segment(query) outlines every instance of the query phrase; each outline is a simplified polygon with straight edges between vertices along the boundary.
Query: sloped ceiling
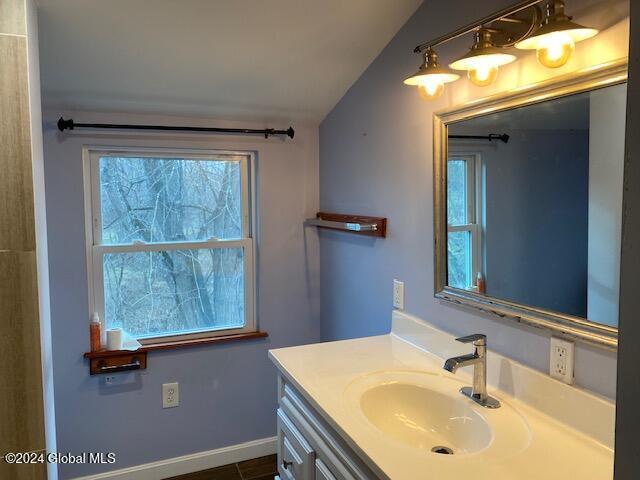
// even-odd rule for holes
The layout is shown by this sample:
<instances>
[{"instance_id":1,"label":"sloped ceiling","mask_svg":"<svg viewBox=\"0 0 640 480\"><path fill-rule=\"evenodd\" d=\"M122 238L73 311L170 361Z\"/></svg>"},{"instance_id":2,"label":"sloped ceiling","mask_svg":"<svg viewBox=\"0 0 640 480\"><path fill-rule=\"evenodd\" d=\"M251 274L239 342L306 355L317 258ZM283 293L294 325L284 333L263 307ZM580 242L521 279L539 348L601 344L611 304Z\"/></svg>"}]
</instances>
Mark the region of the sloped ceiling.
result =
<instances>
[{"instance_id":1,"label":"sloped ceiling","mask_svg":"<svg viewBox=\"0 0 640 480\"><path fill-rule=\"evenodd\" d=\"M418 7L422 0L75 0L38 0L41 77L44 106L83 109L170 113L270 120L281 119L319 121L325 116Z\"/></svg>"}]
</instances>

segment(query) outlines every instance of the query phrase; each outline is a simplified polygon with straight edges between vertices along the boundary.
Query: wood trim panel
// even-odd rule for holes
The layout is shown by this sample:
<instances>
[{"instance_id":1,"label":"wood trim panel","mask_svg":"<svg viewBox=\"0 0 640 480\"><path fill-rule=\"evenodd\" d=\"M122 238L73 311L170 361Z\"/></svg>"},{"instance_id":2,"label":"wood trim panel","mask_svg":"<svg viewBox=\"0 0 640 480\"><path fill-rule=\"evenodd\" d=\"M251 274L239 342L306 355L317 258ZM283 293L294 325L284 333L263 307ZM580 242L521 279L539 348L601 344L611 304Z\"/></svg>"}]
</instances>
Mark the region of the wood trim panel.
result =
<instances>
[{"instance_id":1,"label":"wood trim panel","mask_svg":"<svg viewBox=\"0 0 640 480\"><path fill-rule=\"evenodd\" d=\"M0 366L0 382L3 386L0 414L0 435L2 448L1 455L8 451L13 452L28 452L45 448L44 416L38 299L36 256L35 252L12 252L0 251ZM3 468L10 467L0 458L0 478L16 478L4 472Z\"/></svg>"},{"instance_id":2,"label":"wood trim panel","mask_svg":"<svg viewBox=\"0 0 640 480\"><path fill-rule=\"evenodd\" d=\"M347 232L359 235L384 238L386 237L387 223L387 218L383 217L378 217L358 215L339 214L327 212L318 212L316 216L318 219L346 223L377 224L379 228L375 231L351 231ZM336 229L326 226L319 227L324 228L341 231L346 231L342 229Z\"/></svg>"},{"instance_id":3,"label":"wood trim panel","mask_svg":"<svg viewBox=\"0 0 640 480\"><path fill-rule=\"evenodd\" d=\"M115 373L119 372L146 369L147 361L147 352L130 351L131 352L99 357L90 358L89 367L90 365L90 375Z\"/></svg>"},{"instance_id":4,"label":"wood trim panel","mask_svg":"<svg viewBox=\"0 0 640 480\"><path fill-rule=\"evenodd\" d=\"M268 337L268 333L262 331L244 333L220 336L186 340L179 340L168 342L160 342L144 345L135 351L121 350L115 350L111 351L103 350L96 352L88 352L84 353L84 358L92 359L114 357L139 353L144 353L159 350L168 350L196 346L236 341L249 340Z\"/></svg>"},{"instance_id":5,"label":"wood trim panel","mask_svg":"<svg viewBox=\"0 0 640 480\"><path fill-rule=\"evenodd\" d=\"M26 34L26 17L25 0L0 0L0 34L20 35L25 36Z\"/></svg>"},{"instance_id":6,"label":"wood trim panel","mask_svg":"<svg viewBox=\"0 0 640 480\"><path fill-rule=\"evenodd\" d=\"M35 234L34 203L29 115L29 101L27 51L26 38L0 35L0 113L0 145L2 149L2 174L0 174L0 250L31 251L36 249Z\"/></svg>"}]
</instances>

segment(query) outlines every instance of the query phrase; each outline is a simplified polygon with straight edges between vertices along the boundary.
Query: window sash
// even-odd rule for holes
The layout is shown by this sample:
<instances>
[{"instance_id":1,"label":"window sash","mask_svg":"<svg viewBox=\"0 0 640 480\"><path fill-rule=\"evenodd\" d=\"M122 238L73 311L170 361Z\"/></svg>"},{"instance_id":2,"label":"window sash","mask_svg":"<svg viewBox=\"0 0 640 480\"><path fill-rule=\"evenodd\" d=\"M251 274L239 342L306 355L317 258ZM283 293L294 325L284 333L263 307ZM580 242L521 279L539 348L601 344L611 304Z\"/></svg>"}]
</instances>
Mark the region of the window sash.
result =
<instances>
[{"instance_id":1,"label":"window sash","mask_svg":"<svg viewBox=\"0 0 640 480\"><path fill-rule=\"evenodd\" d=\"M240 247L245 248L250 247L252 243L250 238L243 239L223 240L213 239L197 242L160 242L152 243L138 242L130 244L108 245L97 245L93 246L94 252L103 254L110 253L132 253L137 252L160 251L197 249L234 248Z\"/></svg>"},{"instance_id":2,"label":"window sash","mask_svg":"<svg viewBox=\"0 0 640 480\"><path fill-rule=\"evenodd\" d=\"M458 154L456 155L451 155L449 161L461 160L465 162L465 179L466 183L465 190L466 214L467 224L477 223L480 216L477 207L480 203L480 199L478 198L479 190L476 186L479 181L479 175L480 171L479 166L479 154Z\"/></svg>"},{"instance_id":3,"label":"window sash","mask_svg":"<svg viewBox=\"0 0 640 480\"><path fill-rule=\"evenodd\" d=\"M159 158L174 158L207 161L240 161L241 186L242 230L242 238L251 238L251 192L249 174L249 163L252 155L246 153L232 152L226 153L222 152L202 153L184 152L177 150L158 150L154 151L119 149L115 150L101 151L95 150L90 152L89 164L91 187L91 200L92 222L93 245L102 245L102 216L99 159L106 157Z\"/></svg>"},{"instance_id":4,"label":"window sash","mask_svg":"<svg viewBox=\"0 0 640 480\"><path fill-rule=\"evenodd\" d=\"M476 287L478 273L484 273L484 268L482 254L482 223L484 216L482 208L483 203L482 186L481 157L479 153L458 153L452 152L449 157L449 160L464 160L466 169L466 190L465 194L468 223L460 225L447 225L447 232L469 231L471 236L471 269L472 271L470 287Z\"/></svg>"},{"instance_id":5,"label":"window sash","mask_svg":"<svg viewBox=\"0 0 640 480\"><path fill-rule=\"evenodd\" d=\"M256 302L254 240L252 234L255 217L253 213L252 178L250 171L253 165L253 154L246 152L224 152L216 151L196 153L177 150L150 149L142 150L123 148L109 150L85 148L84 152L85 164L85 203L87 242L87 255L90 314L97 312L105 326L106 324L104 301L104 282L103 259L104 255L114 253L123 253L196 249L209 249L242 248L244 255L244 270L245 320L244 327L213 329L200 332L157 336L140 339L140 343L144 344L201 338L257 331L257 325L255 308ZM200 241L170 242L136 242L128 244L102 245L101 193L100 185L99 158L111 157L160 158L174 158L211 161L239 161L241 166L241 190L243 237L238 239L211 239Z\"/></svg>"},{"instance_id":6,"label":"window sash","mask_svg":"<svg viewBox=\"0 0 640 480\"><path fill-rule=\"evenodd\" d=\"M470 233L471 239L471 283L470 288L476 286L478 272L482 272L482 268L481 245L480 241L481 237L481 229L479 225L475 224L469 224L463 225L448 226L448 233L451 233L465 231Z\"/></svg>"}]
</instances>

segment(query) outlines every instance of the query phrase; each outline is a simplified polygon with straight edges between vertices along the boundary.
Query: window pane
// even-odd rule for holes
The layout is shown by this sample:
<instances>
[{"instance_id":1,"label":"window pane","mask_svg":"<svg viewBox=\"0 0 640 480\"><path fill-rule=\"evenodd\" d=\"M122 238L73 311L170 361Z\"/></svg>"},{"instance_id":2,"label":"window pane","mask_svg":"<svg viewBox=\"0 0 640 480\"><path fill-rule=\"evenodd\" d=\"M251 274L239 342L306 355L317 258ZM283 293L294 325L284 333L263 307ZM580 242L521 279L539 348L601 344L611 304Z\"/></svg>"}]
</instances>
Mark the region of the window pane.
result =
<instances>
[{"instance_id":1,"label":"window pane","mask_svg":"<svg viewBox=\"0 0 640 480\"><path fill-rule=\"evenodd\" d=\"M213 237L225 239L242 237L242 214L240 161L198 160L166 158L100 157L99 163L102 217L102 244L126 244L134 241L157 242L198 241Z\"/></svg>"},{"instance_id":2,"label":"window pane","mask_svg":"<svg viewBox=\"0 0 640 480\"><path fill-rule=\"evenodd\" d=\"M236 328L244 326L245 313L244 270L244 252L242 248L221 248L217 249L205 249L105 254L103 260L106 327L110 328L119 327L136 337L158 336L218 329Z\"/></svg>"},{"instance_id":3,"label":"window pane","mask_svg":"<svg viewBox=\"0 0 640 480\"><path fill-rule=\"evenodd\" d=\"M448 161L447 178L447 220L449 225L463 225L469 223L467 219L467 195L466 160L453 159Z\"/></svg>"},{"instance_id":4,"label":"window pane","mask_svg":"<svg viewBox=\"0 0 640 480\"><path fill-rule=\"evenodd\" d=\"M457 288L468 288L472 285L471 268L471 233L467 231L448 232L447 260L448 258L448 285Z\"/></svg>"}]
</instances>

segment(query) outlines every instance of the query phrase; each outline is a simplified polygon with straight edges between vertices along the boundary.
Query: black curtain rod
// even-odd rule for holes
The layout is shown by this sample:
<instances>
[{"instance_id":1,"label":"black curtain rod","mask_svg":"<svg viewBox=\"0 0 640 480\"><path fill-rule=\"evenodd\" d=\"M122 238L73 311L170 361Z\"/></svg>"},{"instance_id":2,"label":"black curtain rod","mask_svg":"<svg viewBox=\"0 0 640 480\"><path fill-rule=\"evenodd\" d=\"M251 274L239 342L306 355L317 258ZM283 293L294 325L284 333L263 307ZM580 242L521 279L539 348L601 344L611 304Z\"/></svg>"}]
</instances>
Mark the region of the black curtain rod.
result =
<instances>
[{"instance_id":1,"label":"black curtain rod","mask_svg":"<svg viewBox=\"0 0 640 480\"><path fill-rule=\"evenodd\" d=\"M76 123L71 119L65 120L61 116L57 123L58 129L62 132L68 129L72 130L76 128L113 129L142 130L173 131L216 133L227 133L251 135L260 134L267 138L271 135L285 135L290 138L294 138L295 131L291 126L286 130L279 130L271 128L263 129L219 128L221 127L199 127L177 126L155 125L108 124L96 123Z\"/></svg>"},{"instance_id":2,"label":"black curtain rod","mask_svg":"<svg viewBox=\"0 0 640 480\"><path fill-rule=\"evenodd\" d=\"M468 139L487 140L491 141L498 140L508 144L509 138L510 138L508 134L490 134L485 136L477 135L448 135L449 138L458 139Z\"/></svg>"}]
</instances>

